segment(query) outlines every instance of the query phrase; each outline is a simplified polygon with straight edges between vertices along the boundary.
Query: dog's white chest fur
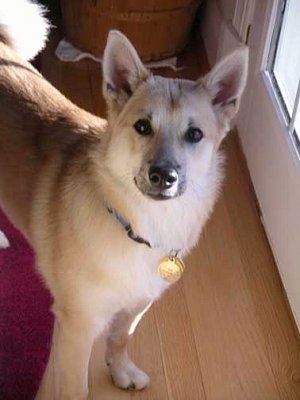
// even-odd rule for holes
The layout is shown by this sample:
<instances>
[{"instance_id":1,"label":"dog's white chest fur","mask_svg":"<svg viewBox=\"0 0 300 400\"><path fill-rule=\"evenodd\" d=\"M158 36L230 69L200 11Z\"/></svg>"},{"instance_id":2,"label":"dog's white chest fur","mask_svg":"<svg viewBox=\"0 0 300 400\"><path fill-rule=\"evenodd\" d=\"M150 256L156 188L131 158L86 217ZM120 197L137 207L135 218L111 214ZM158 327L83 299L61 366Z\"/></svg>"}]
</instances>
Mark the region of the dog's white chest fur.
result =
<instances>
[{"instance_id":1,"label":"dog's white chest fur","mask_svg":"<svg viewBox=\"0 0 300 400\"><path fill-rule=\"evenodd\" d=\"M90 282L92 286L97 286L102 297L105 291L110 298L109 302L111 306L115 302L114 308L129 307L138 301L147 298L151 300L157 299L170 284L159 275L158 268L159 264L163 257L167 256L176 250L182 258L194 246L198 238L199 233L209 214L207 204L201 209L201 203L196 199L187 205L183 202L178 199L164 205L149 207L145 210L136 206L136 222L132 226L135 233L151 243L151 249L145 244L136 242L128 237L123 225L103 206L99 222L84 226L80 233L80 241L83 250L89 260L89 265L85 266L86 281Z\"/></svg>"}]
</instances>

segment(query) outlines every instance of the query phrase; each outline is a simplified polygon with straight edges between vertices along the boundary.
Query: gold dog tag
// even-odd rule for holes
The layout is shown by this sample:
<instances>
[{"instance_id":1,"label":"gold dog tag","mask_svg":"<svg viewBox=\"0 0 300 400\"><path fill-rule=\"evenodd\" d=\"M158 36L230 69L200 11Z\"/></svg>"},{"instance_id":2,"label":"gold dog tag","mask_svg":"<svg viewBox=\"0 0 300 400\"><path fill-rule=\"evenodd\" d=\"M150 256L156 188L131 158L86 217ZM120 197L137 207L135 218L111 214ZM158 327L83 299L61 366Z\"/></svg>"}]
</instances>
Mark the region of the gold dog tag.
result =
<instances>
[{"instance_id":1,"label":"gold dog tag","mask_svg":"<svg viewBox=\"0 0 300 400\"><path fill-rule=\"evenodd\" d=\"M163 258L158 267L159 276L170 283L174 283L178 281L181 277L184 271L185 267L185 266L182 260L177 257L169 257L171 256Z\"/></svg>"}]
</instances>

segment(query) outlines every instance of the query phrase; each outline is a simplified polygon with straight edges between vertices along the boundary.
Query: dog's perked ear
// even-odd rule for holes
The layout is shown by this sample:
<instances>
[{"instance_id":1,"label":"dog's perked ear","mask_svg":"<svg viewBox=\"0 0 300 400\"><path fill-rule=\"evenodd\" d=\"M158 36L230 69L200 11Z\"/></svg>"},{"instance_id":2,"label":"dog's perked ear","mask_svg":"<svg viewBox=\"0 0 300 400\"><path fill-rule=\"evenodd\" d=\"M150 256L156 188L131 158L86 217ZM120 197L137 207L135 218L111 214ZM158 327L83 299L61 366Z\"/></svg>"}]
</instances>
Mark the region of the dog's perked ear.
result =
<instances>
[{"instance_id":1,"label":"dog's perked ear","mask_svg":"<svg viewBox=\"0 0 300 400\"><path fill-rule=\"evenodd\" d=\"M109 103L113 102L116 105L123 106L128 99L141 83L149 77L150 73L143 64L138 55L136 50L127 38L123 34L115 30L109 32L106 48L104 52L103 61L103 92L104 96Z\"/></svg>"},{"instance_id":2,"label":"dog's perked ear","mask_svg":"<svg viewBox=\"0 0 300 400\"><path fill-rule=\"evenodd\" d=\"M215 65L208 75L207 75L202 82L209 93L213 107L221 124L227 125L237 112L239 107L240 99L246 84L248 69L248 48L242 45Z\"/></svg>"}]
</instances>

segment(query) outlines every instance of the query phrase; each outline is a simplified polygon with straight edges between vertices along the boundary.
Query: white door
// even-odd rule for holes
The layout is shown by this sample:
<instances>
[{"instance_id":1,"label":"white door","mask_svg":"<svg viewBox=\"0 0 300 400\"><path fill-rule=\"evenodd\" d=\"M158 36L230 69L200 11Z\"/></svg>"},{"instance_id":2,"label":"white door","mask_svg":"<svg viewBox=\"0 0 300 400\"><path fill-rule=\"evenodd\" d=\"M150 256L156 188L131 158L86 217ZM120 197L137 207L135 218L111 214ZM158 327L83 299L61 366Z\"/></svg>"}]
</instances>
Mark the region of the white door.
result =
<instances>
[{"instance_id":1,"label":"white door","mask_svg":"<svg viewBox=\"0 0 300 400\"><path fill-rule=\"evenodd\" d=\"M300 0L256 0L248 43L250 47L250 67L247 93L243 101L237 122L242 144L257 197L261 208L262 218L296 322L300 329L300 163L299 159L300 141L300 108L296 114L296 106L300 96L299 84L300 72Z\"/></svg>"}]
</instances>

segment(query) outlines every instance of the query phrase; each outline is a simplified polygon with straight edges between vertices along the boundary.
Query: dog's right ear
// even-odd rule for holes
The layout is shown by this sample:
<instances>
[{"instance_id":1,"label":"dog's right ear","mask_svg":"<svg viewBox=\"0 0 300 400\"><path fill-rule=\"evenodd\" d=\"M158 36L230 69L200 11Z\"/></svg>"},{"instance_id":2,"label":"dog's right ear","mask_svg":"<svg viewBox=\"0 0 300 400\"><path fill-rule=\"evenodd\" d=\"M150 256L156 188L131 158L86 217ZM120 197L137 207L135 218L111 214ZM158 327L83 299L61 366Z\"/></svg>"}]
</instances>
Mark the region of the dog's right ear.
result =
<instances>
[{"instance_id":1,"label":"dog's right ear","mask_svg":"<svg viewBox=\"0 0 300 400\"><path fill-rule=\"evenodd\" d=\"M135 49L128 39L123 34L115 30L109 32L106 48L104 52L103 61L103 93L110 106L111 105L122 107L128 99L142 82L146 80L150 74L140 59Z\"/></svg>"}]
</instances>

